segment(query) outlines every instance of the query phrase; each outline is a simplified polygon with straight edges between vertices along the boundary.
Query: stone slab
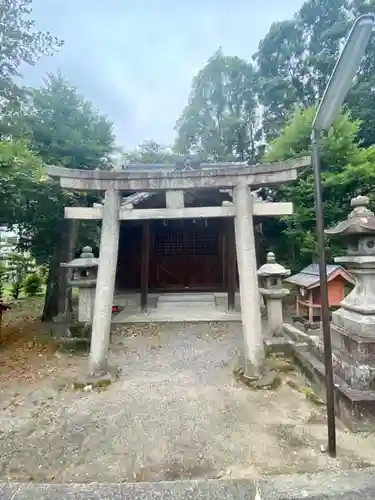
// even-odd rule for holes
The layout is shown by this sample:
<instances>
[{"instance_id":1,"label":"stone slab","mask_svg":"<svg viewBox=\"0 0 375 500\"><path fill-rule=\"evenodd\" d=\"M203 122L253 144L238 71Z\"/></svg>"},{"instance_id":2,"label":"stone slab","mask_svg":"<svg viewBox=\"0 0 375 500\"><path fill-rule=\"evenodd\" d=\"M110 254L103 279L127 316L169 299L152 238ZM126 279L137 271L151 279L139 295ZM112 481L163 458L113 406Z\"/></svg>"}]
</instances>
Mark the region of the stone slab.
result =
<instances>
[{"instance_id":1,"label":"stone slab","mask_svg":"<svg viewBox=\"0 0 375 500\"><path fill-rule=\"evenodd\" d=\"M16 494L20 489L21 485L17 484L0 483L0 499L3 500L10 500L14 499Z\"/></svg>"},{"instance_id":2,"label":"stone slab","mask_svg":"<svg viewBox=\"0 0 375 500\"><path fill-rule=\"evenodd\" d=\"M86 500L204 500L256 500L256 488L253 481L243 480L232 481L214 480L206 481L188 481L144 483L102 484L98 483L88 484L53 484L45 485L28 484L12 486L9 491L13 491L13 496L0 496L1 500L5 499L20 500L59 500L63 499ZM2 491L0 486L0 495Z\"/></svg>"},{"instance_id":3,"label":"stone slab","mask_svg":"<svg viewBox=\"0 0 375 500\"><path fill-rule=\"evenodd\" d=\"M215 302L215 294L205 293L170 293L161 295L158 299L158 304L165 303L171 303L189 302L200 303L204 302L213 303Z\"/></svg>"},{"instance_id":4,"label":"stone slab","mask_svg":"<svg viewBox=\"0 0 375 500\"><path fill-rule=\"evenodd\" d=\"M191 323L204 322L241 322L241 313L235 311L231 312L223 312L211 309L212 308L201 308L200 310L191 308L186 308L177 312L158 312L155 310L148 313L139 312L139 313L130 314L126 311L122 311L111 319L113 324L130 323L183 323L187 322Z\"/></svg>"},{"instance_id":5,"label":"stone slab","mask_svg":"<svg viewBox=\"0 0 375 500\"><path fill-rule=\"evenodd\" d=\"M362 470L344 471L339 471L336 473L328 473L322 472L310 475L288 475L272 476L260 481L258 485L260 500L332 500L373 500L375 497L375 472L374 467Z\"/></svg>"},{"instance_id":6,"label":"stone slab","mask_svg":"<svg viewBox=\"0 0 375 500\"><path fill-rule=\"evenodd\" d=\"M255 482L246 479L193 481L180 481L144 483L126 483L118 484L114 483L66 484L42 484L28 483L16 484L0 483L0 500L58 500L62 499L87 500L203 500L341 500L373 500L375 496L375 468L367 468L362 470L339 471L335 473L320 472L313 474L298 474L270 476Z\"/></svg>"}]
</instances>

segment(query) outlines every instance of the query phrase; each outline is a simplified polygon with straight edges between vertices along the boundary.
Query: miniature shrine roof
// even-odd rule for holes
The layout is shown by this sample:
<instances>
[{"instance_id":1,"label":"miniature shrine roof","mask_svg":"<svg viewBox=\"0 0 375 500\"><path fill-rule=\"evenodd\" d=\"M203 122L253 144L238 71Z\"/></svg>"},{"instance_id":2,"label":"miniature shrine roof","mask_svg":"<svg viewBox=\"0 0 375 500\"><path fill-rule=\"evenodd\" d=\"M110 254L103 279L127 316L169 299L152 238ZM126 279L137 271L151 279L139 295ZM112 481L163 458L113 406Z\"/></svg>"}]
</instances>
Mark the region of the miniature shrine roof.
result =
<instances>
[{"instance_id":1,"label":"miniature shrine roof","mask_svg":"<svg viewBox=\"0 0 375 500\"><path fill-rule=\"evenodd\" d=\"M301 270L299 273L298 273L285 279L286 282L310 289L320 286L319 265L317 264L312 264ZM354 280L352 277L342 266L332 264L326 266L327 273L327 277L328 281L330 281L338 276L340 276L344 279L350 283L354 284Z\"/></svg>"}]
</instances>

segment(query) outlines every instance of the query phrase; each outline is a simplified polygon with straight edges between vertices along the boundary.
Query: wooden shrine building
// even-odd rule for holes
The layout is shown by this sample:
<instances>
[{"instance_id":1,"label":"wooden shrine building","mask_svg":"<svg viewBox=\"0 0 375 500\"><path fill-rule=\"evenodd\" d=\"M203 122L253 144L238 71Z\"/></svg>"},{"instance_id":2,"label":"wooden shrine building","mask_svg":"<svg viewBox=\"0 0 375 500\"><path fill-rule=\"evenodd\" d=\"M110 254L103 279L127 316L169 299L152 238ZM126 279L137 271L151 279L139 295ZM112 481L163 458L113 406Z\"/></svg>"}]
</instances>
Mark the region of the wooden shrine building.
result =
<instances>
[{"instance_id":1,"label":"wooden shrine building","mask_svg":"<svg viewBox=\"0 0 375 500\"><path fill-rule=\"evenodd\" d=\"M238 288L238 279L236 265L233 218L207 218L198 216L194 218L158 219L149 221L135 220L122 221L120 228L119 250L116 277L116 290L140 291L147 286L148 292L227 291L229 287ZM227 192L223 193L217 190L204 190L192 192L188 191L184 193L183 206L192 208L221 207L226 202L232 202L231 196ZM140 209L166 209L166 197L161 192L132 204Z\"/></svg>"}]
</instances>

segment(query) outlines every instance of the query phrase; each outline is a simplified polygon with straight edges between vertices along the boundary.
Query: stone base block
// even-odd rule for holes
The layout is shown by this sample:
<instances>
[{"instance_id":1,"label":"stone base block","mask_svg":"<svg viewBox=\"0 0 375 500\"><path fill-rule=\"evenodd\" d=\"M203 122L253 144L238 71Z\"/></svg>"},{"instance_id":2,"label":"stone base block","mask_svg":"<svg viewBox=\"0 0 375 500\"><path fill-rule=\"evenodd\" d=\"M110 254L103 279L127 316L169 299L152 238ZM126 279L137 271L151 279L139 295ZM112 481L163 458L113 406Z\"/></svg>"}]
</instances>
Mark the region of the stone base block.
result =
<instances>
[{"instance_id":1,"label":"stone base block","mask_svg":"<svg viewBox=\"0 0 375 500\"><path fill-rule=\"evenodd\" d=\"M87 323L80 323L76 322L66 327L67 329L65 335L58 337L56 341L58 345L58 350L61 352L88 352L90 348L91 338L91 325Z\"/></svg>"},{"instance_id":2,"label":"stone base block","mask_svg":"<svg viewBox=\"0 0 375 500\"><path fill-rule=\"evenodd\" d=\"M58 347L58 351L61 352L83 352L87 353L90 348L90 340L86 338L80 337L62 337L57 341Z\"/></svg>"},{"instance_id":3,"label":"stone base block","mask_svg":"<svg viewBox=\"0 0 375 500\"><path fill-rule=\"evenodd\" d=\"M52 319L51 328L51 333L54 338L58 338L68 336L70 336L69 327L73 321L73 317L71 313L60 313Z\"/></svg>"},{"instance_id":4,"label":"stone base block","mask_svg":"<svg viewBox=\"0 0 375 500\"><path fill-rule=\"evenodd\" d=\"M331 324L331 334L332 344L339 349L344 349L356 362L363 363L375 364L375 329L373 337L362 337L334 324Z\"/></svg>"},{"instance_id":5,"label":"stone base block","mask_svg":"<svg viewBox=\"0 0 375 500\"><path fill-rule=\"evenodd\" d=\"M375 391L369 390L360 390L352 388L343 380L334 374L335 394L335 409L337 417L354 432L365 431L373 431L375 426ZM324 399L325 397L325 367L321 360L310 351L308 347L298 347L296 346L293 351L294 358L301 369L311 382L315 391Z\"/></svg>"},{"instance_id":6,"label":"stone base block","mask_svg":"<svg viewBox=\"0 0 375 500\"><path fill-rule=\"evenodd\" d=\"M76 389L84 389L89 387L92 389L99 388L103 388L113 383L117 380L119 375L119 371L115 368L109 368L105 371L103 371L92 374L86 374L79 377L75 380L74 385Z\"/></svg>"},{"instance_id":7,"label":"stone base block","mask_svg":"<svg viewBox=\"0 0 375 500\"><path fill-rule=\"evenodd\" d=\"M332 325L336 326L350 332L354 333L362 338L374 339L375 333L375 315L369 314L362 314L352 311L345 309L341 308L336 311L332 313Z\"/></svg>"},{"instance_id":8,"label":"stone base block","mask_svg":"<svg viewBox=\"0 0 375 500\"><path fill-rule=\"evenodd\" d=\"M364 363L356 360L344 349L340 349L332 345L332 361L334 373L353 389L364 390L375 390L375 363ZM316 354L322 363L324 360L324 347L322 342L320 341L315 350Z\"/></svg>"},{"instance_id":9,"label":"stone base block","mask_svg":"<svg viewBox=\"0 0 375 500\"><path fill-rule=\"evenodd\" d=\"M246 361L244 356L240 356L237 366L234 370L234 374L237 379L249 387L253 389L271 389L269 390L275 389L280 386L281 380L277 372L271 369L266 362L262 368L261 373L254 375L249 370L248 363L246 367Z\"/></svg>"}]
</instances>

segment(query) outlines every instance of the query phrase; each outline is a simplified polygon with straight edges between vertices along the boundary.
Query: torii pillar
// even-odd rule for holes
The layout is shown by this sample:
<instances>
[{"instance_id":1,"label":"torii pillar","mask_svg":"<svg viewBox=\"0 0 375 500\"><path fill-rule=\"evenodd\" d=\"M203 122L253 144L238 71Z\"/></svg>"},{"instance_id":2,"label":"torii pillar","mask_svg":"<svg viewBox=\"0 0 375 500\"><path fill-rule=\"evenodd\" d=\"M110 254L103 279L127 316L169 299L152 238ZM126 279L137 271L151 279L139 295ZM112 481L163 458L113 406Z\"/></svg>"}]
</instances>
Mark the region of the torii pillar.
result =
<instances>
[{"instance_id":1,"label":"torii pillar","mask_svg":"<svg viewBox=\"0 0 375 500\"><path fill-rule=\"evenodd\" d=\"M120 225L119 214L121 196L119 191L115 189L107 189L105 195L103 210L100 247L99 264L96 288L92 329L92 335L90 351L89 370L91 376L102 375L108 372L107 357L109 346L113 300L115 285L115 280L118 254L119 232Z\"/></svg>"},{"instance_id":2,"label":"torii pillar","mask_svg":"<svg viewBox=\"0 0 375 500\"><path fill-rule=\"evenodd\" d=\"M239 281L241 308L241 315L243 330L245 350L245 364L244 369L246 377L259 377L264 364L264 349L261 320L260 299L258 284L256 253L253 218L254 212L253 208L254 198L247 184L238 184L233 190L233 195L236 207L235 224L235 233Z\"/></svg>"}]
</instances>

